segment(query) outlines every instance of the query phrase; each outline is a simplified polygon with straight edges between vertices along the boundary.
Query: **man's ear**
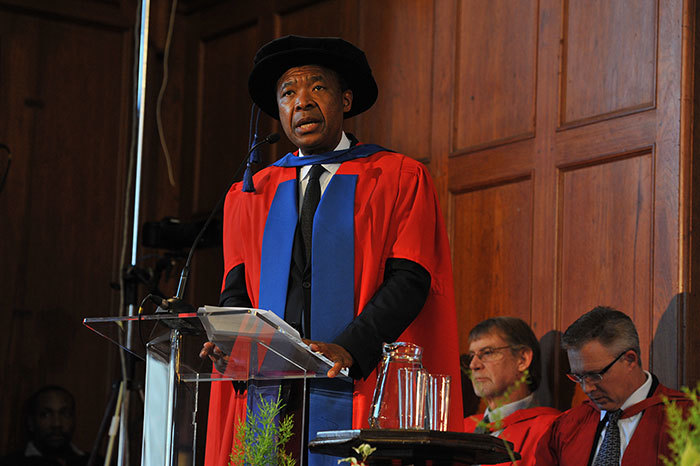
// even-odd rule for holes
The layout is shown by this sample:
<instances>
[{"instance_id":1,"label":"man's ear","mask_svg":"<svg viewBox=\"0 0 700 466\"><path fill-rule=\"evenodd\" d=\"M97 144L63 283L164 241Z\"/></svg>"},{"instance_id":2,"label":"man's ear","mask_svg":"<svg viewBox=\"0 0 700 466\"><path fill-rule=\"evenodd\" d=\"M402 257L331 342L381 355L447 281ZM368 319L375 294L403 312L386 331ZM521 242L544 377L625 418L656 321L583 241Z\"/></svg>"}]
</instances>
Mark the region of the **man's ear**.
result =
<instances>
[{"instance_id":1,"label":"man's ear","mask_svg":"<svg viewBox=\"0 0 700 466\"><path fill-rule=\"evenodd\" d=\"M350 89L346 89L348 90L342 91L342 95L341 95L343 103L343 112L345 113L349 112L352 106L353 94L352 90Z\"/></svg>"},{"instance_id":2,"label":"man's ear","mask_svg":"<svg viewBox=\"0 0 700 466\"><path fill-rule=\"evenodd\" d=\"M533 350L528 347L524 347L519 350L518 355L518 371L523 372L529 368L533 358Z\"/></svg>"},{"instance_id":3,"label":"man's ear","mask_svg":"<svg viewBox=\"0 0 700 466\"><path fill-rule=\"evenodd\" d=\"M641 366L640 362L639 357L635 351L631 349L626 352L626 353L622 359L631 363L634 365Z\"/></svg>"}]
</instances>

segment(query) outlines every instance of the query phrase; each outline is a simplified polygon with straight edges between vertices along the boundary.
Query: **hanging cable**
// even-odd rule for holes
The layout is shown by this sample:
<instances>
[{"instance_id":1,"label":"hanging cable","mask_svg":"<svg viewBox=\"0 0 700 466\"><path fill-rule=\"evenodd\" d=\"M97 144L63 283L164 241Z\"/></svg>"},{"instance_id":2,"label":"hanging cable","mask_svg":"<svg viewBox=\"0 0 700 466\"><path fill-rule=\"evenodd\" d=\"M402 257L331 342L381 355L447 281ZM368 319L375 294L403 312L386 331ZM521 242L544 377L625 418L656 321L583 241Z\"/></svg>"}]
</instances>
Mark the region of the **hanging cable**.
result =
<instances>
[{"instance_id":1,"label":"hanging cable","mask_svg":"<svg viewBox=\"0 0 700 466\"><path fill-rule=\"evenodd\" d=\"M177 5L177 0L173 0L171 8L164 50L163 69L163 77L156 104L156 122L161 145L165 159L168 173L169 181L172 187L175 187L175 182L171 159L165 136L162 120L162 102L168 82L169 74L169 57L173 31L174 27L174 22Z\"/></svg>"},{"instance_id":2,"label":"hanging cable","mask_svg":"<svg viewBox=\"0 0 700 466\"><path fill-rule=\"evenodd\" d=\"M105 456L104 466L109 466L112 464L112 460L116 436L119 430L120 420L123 414L121 410L122 406L122 400L125 393L126 381L121 381L118 396L109 430L107 450Z\"/></svg>"}]
</instances>

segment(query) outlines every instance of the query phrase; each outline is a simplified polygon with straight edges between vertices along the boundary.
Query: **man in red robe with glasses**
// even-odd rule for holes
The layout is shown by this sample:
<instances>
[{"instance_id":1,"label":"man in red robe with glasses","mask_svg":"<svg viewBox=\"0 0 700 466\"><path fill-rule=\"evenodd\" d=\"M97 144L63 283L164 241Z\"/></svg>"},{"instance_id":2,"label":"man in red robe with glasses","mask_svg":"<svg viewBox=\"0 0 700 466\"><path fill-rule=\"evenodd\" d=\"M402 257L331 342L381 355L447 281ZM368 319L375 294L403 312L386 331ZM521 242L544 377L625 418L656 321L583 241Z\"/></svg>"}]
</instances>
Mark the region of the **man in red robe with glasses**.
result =
<instances>
[{"instance_id":1,"label":"man in red robe with glasses","mask_svg":"<svg viewBox=\"0 0 700 466\"><path fill-rule=\"evenodd\" d=\"M567 352L570 365L569 379L580 384L589 399L561 415L552 425L538 445L536 456L537 464L587 466L621 465L625 466L662 465L661 454L670 459L669 438L667 430L664 397L686 408L689 402L682 393L663 386L655 376L642 368L641 353L638 334L633 322L625 313L603 306L595 308L578 319L566 330L562 338L564 348Z\"/></svg>"},{"instance_id":2,"label":"man in red robe with glasses","mask_svg":"<svg viewBox=\"0 0 700 466\"><path fill-rule=\"evenodd\" d=\"M469 364L470 376L475 394L486 402L487 408L483 414L471 416L464 419L464 432L488 433L513 443L513 450L519 453L522 459L516 463L522 466L535 465L535 450L540 438L560 413L554 408L538 406L534 393L540 383L542 371L541 364L541 353L539 343L530 326L522 320L514 317L496 317L480 322L469 333Z\"/></svg>"}]
</instances>

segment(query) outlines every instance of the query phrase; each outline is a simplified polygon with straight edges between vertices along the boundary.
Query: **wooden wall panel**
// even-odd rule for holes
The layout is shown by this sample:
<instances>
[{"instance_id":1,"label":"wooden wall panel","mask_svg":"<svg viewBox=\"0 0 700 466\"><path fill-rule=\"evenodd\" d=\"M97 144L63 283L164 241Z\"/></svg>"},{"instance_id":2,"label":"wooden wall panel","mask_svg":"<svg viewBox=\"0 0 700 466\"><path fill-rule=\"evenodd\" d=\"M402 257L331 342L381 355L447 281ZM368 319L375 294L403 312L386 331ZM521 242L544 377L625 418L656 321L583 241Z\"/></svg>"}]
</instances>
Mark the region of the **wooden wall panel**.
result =
<instances>
[{"instance_id":1,"label":"wooden wall panel","mask_svg":"<svg viewBox=\"0 0 700 466\"><path fill-rule=\"evenodd\" d=\"M454 121L453 152L462 152L485 146L531 137L535 130L535 91L537 60L537 48L538 2L532 1L526 2L465 0L459 3L457 42L457 63L454 98Z\"/></svg>"},{"instance_id":2,"label":"wooden wall panel","mask_svg":"<svg viewBox=\"0 0 700 466\"><path fill-rule=\"evenodd\" d=\"M185 63L197 44L188 43L184 19L176 15L167 66L168 74L160 108L161 121L174 181L174 186L170 181L168 164L157 126L156 109L157 100L161 90L164 74L167 27L170 11L170 5L164 2L153 2L151 13L149 56L144 129L144 155L142 168L143 178L141 197L150 201L142 203L140 214L142 221L156 221L168 216L188 220L181 216L182 209L190 209L193 201L189 196L182 196L185 185L191 187L192 166L194 165L191 123L195 121L195 111L187 108L182 104L186 101L185 82L197 83L197 76L195 70L185 70ZM163 290L170 290L169 286L163 286ZM145 255L156 251L148 250Z\"/></svg>"},{"instance_id":3,"label":"wooden wall panel","mask_svg":"<svg viewBox=\"0 0 700 466\"><path fill-rule=\"evenodd\" d=\"M604 117L652 107L655 101L657 30L657 0L636 1L578 0L567 0L565 4L563 22L563 58L561 80L561 107L560 124L570 125Z\"/></svg>"},{"instance_id":4,"label":"wooden wall panel","mask_svg":"<svg viewBox=\"0 0 700 466\"><path fill-rule=\"evenodd\" d=\"M696 312L700 303L700 286L691 286L685 294L686 300L683 320L685 324L682 336L676 340L677 345L670 347L679 355L684 354L700 355L700 313ZM684 191L690 200L690 207L683 212L688 220L686 224L690 231L700 232L700 191L696 187L700 179L700 164L690 163L693 158L686 158L681 166L681 172L685 173L684 182ZM700 44L700 36L694 33L700 28L700 15L696 15L695 5L689 5L684 12L690 16L687 32L693 34L693 46L687 47L684 56L692 64L693 74L685 77L682 82L683 89L692 97L700 95L700 79L692 79L692 76L700 76L700 61L695 56L695 50ZM695 124L691 119L682 118L683 123L680 128L687 137L681 138L681 149L692 153L700 153L700 125ZM699 245L700 235L692 235L684 231L684 236L688 239L684 244L683 253L688 265L688 272L699 270L700 264L700 250ZM684 372L683 376L685 381L693 381L700 380L700 358L693 358L696 363L683 368ZM690 106L683 107L684 111L691 112L695 115L700 115L700 99L693 98Z\"/></svg>"},{"instance_id":5,"label":"wooden wall panel","mask_svg":"<svg viewBox=\"0 0 700 466\"><path fill-rule=\"evenodd\" d=\"M455 282L461 284L455 289L460 333L460 351L465 354L468 350L468 331L481 320L498 315L508 315L520 317L528 322L531 318L530 311L532 223L532 184L530 179L521 179L514 182L456 194L452 197L454 217L453 235L454 253L454 272Z\"/></svg>"},{"instance_id":6,"label":"wooden wall panel","mask_svg":"<svg viewBox=\"0 0 700 466\"><path fill-rule=\"evenodd\" d=\"M361 25L358 45L365 50L379 88L378 100L370 111L356 118L359 137L364 141L372 141L408 155L427 163L431 160L431 123L433 75L434 11L434 2L422 0L393 0L378 2L362 2L360 9L359 20Z\"/></svg>"},{"instance_id":7,"label":"wooden wall panel","mask_svg":"<svg viewBox=\"0 0 700 466\"><path fill-rule=\"evenodd\" d=\"M689 118L688 89L680 86L690 73L685 63L694 47L688 43L691 7L679 1L607 2L540 0L537 4L535 46L530 54L510 44L502 51L512 31L529 23L521 19L516 27L497 29L492 24L506 24L514 14L497 3L455 1L439 5L441 19L456 11L452 25L457 43L454 63L442 56L436 67L455 68L454 93L440 103L453 105L447 191L452 198L449 219L455 265L479 271L482 261L480 246L469 239L484 236L487 245L491 226L463 220L464 208L457 200L468 190L526 177L532 184L530 324L546 346L553 402L564 408L571 396L569 383L559 377L566 365L557 352L558 334L583 313L596 305L611 304L632 315L639 330L645 353L645 362L667 385L678 386L684 370L694 364L678 341L691 310L684 308L684 291L690 284L685 255L687 250L690 154L687 145ZM535 68L537 94L519 92L517 97L532 96L536 112L516 98L513 105L494 105L466 118L463 109L475 107L467 86L477 86L476 103L481 92L497 103L516 59ZM459 315L467 315L482 298L460 290ZM504 125L498 111L514 111L513 124ZM506 64L480 51L496 47L498 57L511 57ZM460 270L456 290L469 286L463 280L470 273ZM488 218L490 205L470 214L477 218ZM510 264L503 263L492 274L507 275ZM519 29L516 36L526 43L532 36ZM537 131L512 131L525 123ZM481 293L495 293L493 285ZM516 18L531 18L521 11Z\"/></svg>"},{"instance_id":8,"label":"wooden wall panel","mask_svg":"<svg viewBox=\"0 0 700 466\"><path fill-rule=\"evenodd\" d=\"M26 99L16 96L31 96L36 94L36 61L34 57L39 39L37 24L27 24L23 29L13 25L11 18L2 17L2 28L0 28L0 78L3 84L0 88L0 102L8 117L0 119L0 141L9 146L12 151L22 150L20 145L29 147L34 139L33 119L36 108L26 105ZM17 296L22 296L26 291L23 280L19 279L23 271L13 255L26 248L24 238L24 234L30 226L21 214L26 208L29 196L30 166L27 158L15 154L11 163L11 176L7 178L4 190L0 195L0 209L8 214L8 220L1 223L3 241L0 241L0 256L6 266L0 267L0 286L8 288L1 288L8 303ZM8 162L7 154L3 151L1 164L4 170Z\"/></svg>"},{"instance_id":9,"label":"wooden wall panel","mask_svg":"<svg viewBox=\"0 0 700 466\"><path fill-rule=\"evenodd\" d=\"M625 311L634 321L640 336L644 361L648 362L651 335L651 300L652 280L651 273L653 217L653 159L651 151L625 158L609 160L603 163L564 170L560 176L559 210L560 208L558 253L561 262L559 273L559 328L565 329L581 315L598 305L606 305Z\"/></svg>"},{"instance_id":10,"label":"wooden wall panel","mask_svg":"<svg viewBox=\"0 0 700 466\"><path fill-rule=\"evenodd\" d=\"M68 388L77 398L78 419L75 442L83 448L90 448L103 413L115 366L115 354L111 345L81 325L84 317L118 314L117 295L109 285L118 279L118 264L127 145L124 138L127 119L128 61L131 49L127 45L128 31L89 22L0 11L0 75L4 122L0 130L0 140L12 148L14 157L6 188L0 195L0 258L0 302L9 336L0 350L3 363L0 375L2 422L0 429L0 451L18 447L22 439L22 402L43 384L59 384Z\"/></svg>"},{"instance_id":11,"label":"wooden wall panel","mask_svg":"<svg viewBox=\"0 0 700 466\"><path fill-rule=\"evenodd\" d=\"M58 18L71 21L79 21L85 23L118 28L124 30L133 26L135 6L138 2L134 0L63 0L59 2L52 0L0 0L0 9L12 10L34 16L40 16Z\"/></svg>"},{"instance_id":12,"label":"wooden wall panel","mask_svg":"<svg viewBox=\"0 0 700 466\"><path fill-rule=\"evenodd\" d=\"M655 130L654 202L653 301L652 319L654 335L651 366L660 379L675 385L695 386L698 380L686 378L687 369L700 369L700 359L681 344L682 331L698 313L686 300L689 290L700 285L697 281L698 271L690 269L688 262L690 230L688 211L698 201L690 196L698 187L691 182L691 166L697 166L688 144L692 141L689 129L698 123L692 112L693 93L685 87L692 80L698 79L698 75L691 72L692 62L698 62L700 49L688 40L694 36L693 18L697 14L697 4L675 0L659 2L657 88L657 124Z\"/></svg>"},{"instance_id":13,"label":"wooden wall panel","mask_svg":"<svg viewBox=\"0 0 700 466\"><path fill-rule=\"evenodd\" d=\"M317 37L328 37L340 35L341 29L342 19L338 12L342 10L342 4L341 0L327 0L323 1L318 1L287 11L283 11L278 14L276 18L278 25L278 35L282 36L290 34L303 35Z\"/></svg>"},{"instance_id":14,"label":"wooden wall panel","mask_svg":"<svg viewBox=\"0 0 700 466\"><path fill-rule=\"evenodd\" d=\"M258 30L255 24L222 35L203 39L200 45L199 91L201 106L199 110L198 139L198 163L195 179L199 180L194 190L196 202L194 202L195 210L204 212L210 210L232 180L232 176L245 156L247 149L250 110L252 103L247 91L248 75L252 67L252 61L255 54ZM220 187L220 189L202 189L201 182Z\"/></svg>"},{"instance_id":15,"label":"wooden wall panel","mask_svg":"<svg viewBox=\"0 0 700 466\"><path fill-rule=\"evenodd\" d=\"M203 37L199 44L198 65L198 103L196 127L196 153L193 192L192 215L203 218L212 210L234 179L234 175L247 153L250 113L252 102L247 91L247 80L257 46L258 26L255 22L246 26ZM222 248L216 248L198 251L194 262L191 282L192 296L198 305L217 303L222 281L223 267ZM261 134L268 132L263 125ZM242 171L237 178L242 179Z\"/></svg>"}]
</instances>

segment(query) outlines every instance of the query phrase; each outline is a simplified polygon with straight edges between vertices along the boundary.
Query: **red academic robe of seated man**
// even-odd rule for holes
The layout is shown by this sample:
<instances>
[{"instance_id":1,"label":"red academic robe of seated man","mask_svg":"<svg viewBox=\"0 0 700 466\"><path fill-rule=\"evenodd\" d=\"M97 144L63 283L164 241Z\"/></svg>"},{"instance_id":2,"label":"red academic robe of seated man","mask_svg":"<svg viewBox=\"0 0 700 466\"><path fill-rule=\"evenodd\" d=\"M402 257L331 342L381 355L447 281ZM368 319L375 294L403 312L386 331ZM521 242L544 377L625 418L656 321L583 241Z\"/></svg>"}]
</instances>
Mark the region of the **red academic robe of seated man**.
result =
<instances>
[{"instance_id":1,"label":"red academic robe of seated man","mask_svg":"<svg viewBox=\"0 0 700 466\"><path fill-rule=\"evenodd\" d=\"M536 451L536 465L546 465L587 466L592 449L598 424L600 420L600 410L589 399L580 405L565 412L555 421L541 439ZM622 457L621 466L662 465L659 455L670 457L670 452L668 446L670 438L666 431L665 420L665 409L661 395L663 395L684 407L690 404L684 394L659 384L652 396L624 410L622 419L643 412L642 416Z\"/></svg>"},{"instance_id":2,"label":"red academic robe of seated man","mask_svg":"<svg viewBox=\"0 0 700 466\"><path fill-rule=\"evenodd\" d=\"M553 422L561 413L557 409L546 407L534 407L519 410L508 416L499 423L488 424L492 431L504 429L498 437L513 443L515 451L520 453L522 459L516 463L520 466L531 466L535 464L535 451L539 440ZM483 418L483 414L479 414L464 419L464 432L474 432L477 425ZM499 465L509 465L514 463L508 462Z\"/></svg>"}]
</instances>

